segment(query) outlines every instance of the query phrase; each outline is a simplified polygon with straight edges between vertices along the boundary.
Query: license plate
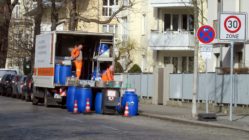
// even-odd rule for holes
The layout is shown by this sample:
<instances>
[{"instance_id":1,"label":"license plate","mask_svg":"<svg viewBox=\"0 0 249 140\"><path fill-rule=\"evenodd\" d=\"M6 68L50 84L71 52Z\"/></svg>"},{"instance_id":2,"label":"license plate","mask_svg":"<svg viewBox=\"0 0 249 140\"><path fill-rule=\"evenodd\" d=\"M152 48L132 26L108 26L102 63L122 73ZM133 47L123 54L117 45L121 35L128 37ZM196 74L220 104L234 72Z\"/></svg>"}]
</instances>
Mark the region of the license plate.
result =
<instances>
[{"instance_id":1,"label":"license plate","mask_svg":"<svg viewBox=\"0 0 249 140\"><path fill-rule=\"evenodd\" d=\"M61 99L61 96L58 94L54 94L54 98L57 99Z\"/></svg>"},{"instance_id":2,"label":"license plate","mask_svg":"<svg viewBox=\"0 0 249 140\"><path fill-rule=\"evenodd\" d=\"M115 97L116 95L116 94L115 90L108 90L107 92L107 96Z\"/></svg>"}]
</instances>

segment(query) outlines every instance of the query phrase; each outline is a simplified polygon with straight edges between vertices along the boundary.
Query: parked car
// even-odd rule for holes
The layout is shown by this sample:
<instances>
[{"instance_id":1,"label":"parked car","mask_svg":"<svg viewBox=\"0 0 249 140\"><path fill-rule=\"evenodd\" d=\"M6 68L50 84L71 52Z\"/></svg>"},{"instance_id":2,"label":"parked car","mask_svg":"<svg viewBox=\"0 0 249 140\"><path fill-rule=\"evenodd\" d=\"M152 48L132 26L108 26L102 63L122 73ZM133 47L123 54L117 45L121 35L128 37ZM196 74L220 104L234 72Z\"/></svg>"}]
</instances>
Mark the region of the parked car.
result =
<instances>
[{"instance_id":1,"label":"parked car","mask_svg":"<svg viewBox=\"0 0 249 140\"><path fill-rule=\"evenodd\" d=\"M11 82L12 86L12 95L11 93L12 97L17 97L18 93L18 83L21 77L21 75L15 75L12 79L12 84Z\"/></svg>"},{"instance_id":2,"label":"parked car","mask_svg":"<svg viewBox=\"0 0 249 140\"><path fill-rule=\"evenodd\" d=\"M23 98L27 101L31 101L31 96L33 92L33 79L31 74L29 75L27 75L24 85L23 89L24 87L24 93L23 91L22 98Z\"/></svg>"},{"instance_id":3,"label":"parked car","mask_svg":"<svg viewBox=\"0 0 249 140\"><path fill-rule=\"evenodd\" d=\"M12 94L12 80L14 79L15 75L7 74L5 75L1 78L1 80L0 91L2 95L9 96L13 95Z\"/></svg>"},{"instance_id":4,"label":"parked car","mask_svg":"<svg viewBox=\"0 0 249 140\"><path fill-rule=\"evenodd\" d=\"M25 91L24 86L27 76L26 75L22 75L19 80L17 84L17 98L21 98Z\"/></svg>"},{"instance_id":5,"label":"parked car","mask_svg":"<svg viewBox=\"0 0 249 140\"><path fill-rule=\"evenodd\" d=\"M18 70L12 69L0 69L0 82L1 80L1 79L4 75L9 74L14 75L18 74Z\"/></svg>"}]
</instances>

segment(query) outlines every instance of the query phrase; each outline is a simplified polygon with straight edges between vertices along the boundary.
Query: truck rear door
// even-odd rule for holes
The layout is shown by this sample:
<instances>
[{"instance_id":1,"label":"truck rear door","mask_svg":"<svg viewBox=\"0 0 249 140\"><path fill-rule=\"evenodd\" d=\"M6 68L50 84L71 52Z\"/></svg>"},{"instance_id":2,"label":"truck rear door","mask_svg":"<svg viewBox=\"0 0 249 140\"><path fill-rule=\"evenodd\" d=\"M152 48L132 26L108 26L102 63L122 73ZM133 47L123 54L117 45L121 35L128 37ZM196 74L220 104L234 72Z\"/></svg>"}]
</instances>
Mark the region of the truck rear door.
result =
<instances>
[{"instance_id":1,"label":"truck rear door","mask_svg":"<svg viewBox=\"0 0 249 140\"><path fill-rule=\"evenodd\" d=\"M33 77L34 81L34 86L39 87L53 88L54 86L54 60L55 50L54 45L55 47L54 38L54 34L56 33L49 33L45 34L37 35L36 39L35 52L35 56L34 75Z\"/></svg>"}]
</instances>

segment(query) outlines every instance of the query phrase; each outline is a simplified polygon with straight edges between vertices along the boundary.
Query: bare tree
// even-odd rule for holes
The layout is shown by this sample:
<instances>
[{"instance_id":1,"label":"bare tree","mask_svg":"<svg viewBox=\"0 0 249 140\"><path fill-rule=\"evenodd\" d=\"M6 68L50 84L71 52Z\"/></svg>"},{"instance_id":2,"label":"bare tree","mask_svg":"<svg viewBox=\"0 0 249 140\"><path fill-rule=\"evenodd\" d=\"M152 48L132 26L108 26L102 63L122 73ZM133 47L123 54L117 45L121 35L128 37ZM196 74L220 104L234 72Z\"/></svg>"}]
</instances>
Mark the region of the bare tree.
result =
<instances>
[{"instance_id":1,"label":"bare tree","mask_svg":"<svg viewBox=\"0 0 249 140\"><path fill-rule=\"evenodd\" d=\"M64 18L59 20L56 25L57 26L64 23L70 23L67 25L69 25L68 29L74 31L77 27L78 22L81 21L88 23L92 23L105 24L109 23L115 18L117 18L117 15L121 12L125 10L130 9L136 4L135 0L127 0L129 1L128 4L124 4L122 0L120 4L118 5L120 5L109 17L104 19L104 20L97 18L99 17L93 16L95 17L88 16L84 16L80 15L79 10L78 8L77 10L77 4L78 6L77 0L70 0L70 6L69 13L69 17ZM64 3L68 0L66 0L62 2L64 2ZM55 8L55 7L52 6L52 8ZM98 8L98 7L96 9L100 10ZM54 11L53 9L51 10Z\"/></svg>"},{"instance_id":2,"label":"bare tree","mask_svg":"<svg viewBox=\"0 0 249 140\"><path fill-rule=\"evenodd\" d=\"M127 69L131 67L129 66L133 63L132 52L134 51L136 47L136 41L131 39L128 39L128 41L121 41L116 44L116 46L118 50L118 51L115 56L115 62L119 62L117 61L121 60L121 57L125 57L126 61L124 62L126 62L123 67L124 72L125 71L129 70Z\"/></svg>"},{"instance_id":3,"label":"bare tree","mask_svg":"<svg viewBox=\"0 0 249 140\"><path fill-rule=\"evenodd\" d=\"M0 35L0 67L5 67L6 60L7 56L8 44L8 40L9 28L12 12L15 6L18 2L18 0L14 0L12 3L11 0L1 0L0 3L0 32L1 30Z\"/></svg>"},{"instance_id":4,"label":"bare tree","mask_svg":"<svg viewBox=\"0 0 249 140\"><path fill-rule=\"evenodd\" d=\"M55 4L56 0L51 0L52 5L51 6L51 31L52 31L56 30L56 26L58 25L56 25L59 19L58 8L57 10L56 3Z\"/></svg>"},{"instance_id":5,"label":"bare tree","mask_svg":"<svg viewBox=\"0 0 249 140\"><path fill-rule=\"evenodd\" d=\"M43 13L43 1L41 0L37 0L37 11L34 17L34 35L33 44L31 56L31 68L34 68L34 63L35 47L36 39L36 35L39 35L41 31L41 25Z\"/></svg>"}]
</instances>

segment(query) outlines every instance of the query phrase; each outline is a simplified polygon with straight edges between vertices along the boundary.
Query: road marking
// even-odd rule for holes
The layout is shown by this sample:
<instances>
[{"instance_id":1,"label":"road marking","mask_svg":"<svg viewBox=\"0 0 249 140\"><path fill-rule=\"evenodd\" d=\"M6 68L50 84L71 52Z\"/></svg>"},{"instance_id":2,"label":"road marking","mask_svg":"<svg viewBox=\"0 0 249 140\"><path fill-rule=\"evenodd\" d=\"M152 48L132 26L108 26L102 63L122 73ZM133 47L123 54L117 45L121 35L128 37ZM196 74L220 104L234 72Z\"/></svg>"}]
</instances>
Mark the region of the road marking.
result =
<instances>
[{"instance_id":1,"label":"road marking","mask_svg":"<svg viewBox=\"0 0 249 140\"><path fill-rule=\"evenodd\" d=\"M119 129L116 129L116 128L105 125L101 125L102 127L110 129L117 131L119 131Z\"/></svg>"},{"instance_id":2,"label":"road marking","mask_svg":"<svg viewBox=\"0 0 249 140\"><path fill-rule=\"evenodd\" d=\"M79 122L83 123L85 121L83 121L76 119L68 117L65 117L65 119L73 121Z\"/></svg>"}]
</instances>

